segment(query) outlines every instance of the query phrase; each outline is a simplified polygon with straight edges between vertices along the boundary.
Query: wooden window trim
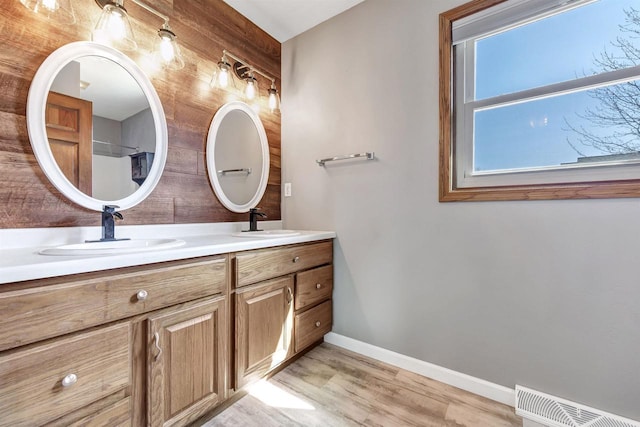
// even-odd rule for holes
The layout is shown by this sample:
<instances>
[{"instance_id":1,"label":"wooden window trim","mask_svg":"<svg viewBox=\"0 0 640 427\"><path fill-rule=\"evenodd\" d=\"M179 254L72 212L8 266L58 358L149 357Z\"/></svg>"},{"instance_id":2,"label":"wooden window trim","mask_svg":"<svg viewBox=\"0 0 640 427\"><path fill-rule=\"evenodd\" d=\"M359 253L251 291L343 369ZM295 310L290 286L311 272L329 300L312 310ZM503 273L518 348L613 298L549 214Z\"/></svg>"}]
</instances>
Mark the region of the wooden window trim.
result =
<instances>
[{"instance_id":1,"label":"wooden window trim","mask_svg":"<svg viewBox=\"0 0 640 427\"><path fill-rule=\"evenodd\" d=\"M640 197L640 179L612 181L592 181L573 183L561 183L534 185L516 185L512 186L456 188L453 176L454 170L452 119L453 96L452 79L452 26L453 22L501 3L507 0L475 0L440 14L439 19L439 133L439 202L472 201L532 200L587 199L622 198Z\"/></svg>"}]
</instances>

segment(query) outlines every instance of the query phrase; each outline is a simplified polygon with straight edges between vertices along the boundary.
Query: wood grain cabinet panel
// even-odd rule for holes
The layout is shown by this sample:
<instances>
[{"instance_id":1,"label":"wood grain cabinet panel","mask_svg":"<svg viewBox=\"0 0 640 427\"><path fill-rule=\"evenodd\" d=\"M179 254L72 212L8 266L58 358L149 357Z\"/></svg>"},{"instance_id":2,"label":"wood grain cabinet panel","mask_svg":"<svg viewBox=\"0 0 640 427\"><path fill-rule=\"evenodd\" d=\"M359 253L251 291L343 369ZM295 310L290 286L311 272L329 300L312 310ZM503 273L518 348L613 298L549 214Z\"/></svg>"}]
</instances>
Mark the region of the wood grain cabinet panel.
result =
<instances>
[{"instance_id":1,"label":"wood grain cabinet panel","mask_svg":"<svg viewBox=\"0 0 640 427\"><path fill-rule=\"evenodd\" d=\"M121 323L83 333L0 355L0 426L31 426L44 424L129 386L130 380L130 323Z\"/></svg>"},{"instance_id":2,"label":"wood grain cabinet panel","mask_svg":"<svg viewBox=\"0 0 640 427\"><path fill-rule=\"evenodd\" d=\"M33 287L29 282L21 288L0 293L0 350L11 348L146 312L219 293L226 289L226 257L213 257L195 261L166 263L123 269L111 274L99 273L90 273L59 279L37 281ZM138 295L140 291L146 292L144 298Z\"/></svg>"},{"instance_id":3,"label":"wood grain cabinet panel","mask_svg":"<svg viewBox=\"0 0 640 427\"><path fill-rule=\"evenodd\" d=\"M207 412L225 399L227 355L227 325L225 296L186 305L180 308L171 308L150 316L148 330L148 360L147 399L148 425L155 426L184 425Z\"/></svg>"},{"instance_id":4,"label":"wood grain cabinet panel","mask_svg":"<svg viewBox=\"0 0 640 427\"><path fill-rule=\"evenodd\" d=\"M324 242L252 251L241 253L236 256L236 287L240 287L277 277L304 270L332 262L333 254L331 241Z\"/></svg>"},{"instance_id":5,"label":"wood grain cabinet panel","mask_svg":"<svg viewBox=\"0 0 640 427\"><path fill-rule=\"evenodd\" d=\"M265 375L280 364L290 356L292 348L293 283L293 276L288 276L283 278L267 281L258 285L237 290L236 297L236 387L241 387L248 383Z\"/></svg>"},{"instance_id":6,"label":"wood grain cabinet panel","mask_svg":"<svg viewBox=\"0 0 640 427\"><path fill-rule=\"evenodd\" d=\"M296 276L295 304L295 310L299 310L308 307L310 307L326 299L330 299L332 294L333 286L333 265L329 265L298 273Z\"/></svg>"},{"instance_id":7,"label":"wood grain cabinet panel","mask_svg":"<svg viewBox=\"0 0 640 427\"><path fill-rule=\"evenodd\" d=\"M296 315L295 318L295 351L298 352L313 343L319 340L326 334L331 331L332 325L332 301L326 301L320 305Z\"/></svg>"},{"instance_id":8,"label":"wood grain cabinet panel","mask_svg":"<svg viewBox=\"0 0 640 427\"><path fill-rule=\"evenodd\" d=\"M127 397L108 407L95 413L69 424L65 423L65 427L127 427L131 426L131 398Z\"/></svg>"}]
</instances>

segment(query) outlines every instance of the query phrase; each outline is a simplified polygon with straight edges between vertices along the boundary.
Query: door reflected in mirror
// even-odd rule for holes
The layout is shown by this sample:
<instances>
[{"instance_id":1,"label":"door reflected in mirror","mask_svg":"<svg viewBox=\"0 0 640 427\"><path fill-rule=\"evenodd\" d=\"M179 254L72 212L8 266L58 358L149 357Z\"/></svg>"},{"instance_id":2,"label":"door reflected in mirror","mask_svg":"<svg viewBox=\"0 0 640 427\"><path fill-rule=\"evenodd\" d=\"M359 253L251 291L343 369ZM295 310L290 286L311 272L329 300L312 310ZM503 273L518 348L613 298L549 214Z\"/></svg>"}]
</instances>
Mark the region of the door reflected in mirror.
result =
<instances>
[{"instance_id":1,"label":"door reflected in mirror","mask_svg":"<svg viewBox=\"0 0 640 427\"><path fill-rule=\"evenodd\" d=\"M51 151L57 164L67 179L84 194L100 200L118 200L134 194L142 182L139 176L139 153L150 153L141 157L152 160L156 145L154 119L148 100L139 84L128 71L115 62L105 57L88 55L77 58L64 66L54 78L48 95L45 117L47 134ZM132 169L139 177L132 176ZM132 168L132 159L137 169Z\"/></svg>"}]
</instances>

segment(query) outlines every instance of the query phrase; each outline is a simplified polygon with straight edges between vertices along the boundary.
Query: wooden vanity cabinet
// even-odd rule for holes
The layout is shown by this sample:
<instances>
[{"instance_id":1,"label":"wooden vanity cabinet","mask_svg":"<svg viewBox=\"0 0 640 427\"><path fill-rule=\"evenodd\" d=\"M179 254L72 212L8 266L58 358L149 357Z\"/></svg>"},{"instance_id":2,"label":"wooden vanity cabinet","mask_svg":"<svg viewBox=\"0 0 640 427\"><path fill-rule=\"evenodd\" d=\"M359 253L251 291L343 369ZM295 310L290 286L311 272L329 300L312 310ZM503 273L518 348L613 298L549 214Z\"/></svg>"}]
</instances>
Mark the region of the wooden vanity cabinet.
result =
<instances>
[{"instance_id":1,"label":"wooden vanity cabinet","mask_svg":"<svg viewBox=\"0 0 640 427\"><path fill-rule=\"evenodd\" d=\"M242 252L235 254L235 326L235 386L239 388L254 380L264 376L301 350L318 341L331 330L332 322L331 299L333 279L333 241L318 242Z\"/></svg>"},{"instance_id":2,"label":"wooden vanity cabinet","mask_svg":"<svg viewBox=\"0 0 640 427\"><path fill-rule=\"evenodd\" d=\"M228 256L224 255L37 280L0 286L0 426L108 426L183 425L211 409L225 398L228 358L227 306L229 285Z\"/></svg>"},{"instance_id":3,"label":"wooden vanity cabinet","mask_svg":"<svg viewBox=\"0 0 640 427\"><path fill-rule=\"evenodd\" d=\"M213 410L236 390L280 367L296 354L309 348L331 330L332 315L331 296L333 287L332 240L256 250L0 285L0 427L30 426L182 426L193 422Z\"/></svg>"}]
</instances>

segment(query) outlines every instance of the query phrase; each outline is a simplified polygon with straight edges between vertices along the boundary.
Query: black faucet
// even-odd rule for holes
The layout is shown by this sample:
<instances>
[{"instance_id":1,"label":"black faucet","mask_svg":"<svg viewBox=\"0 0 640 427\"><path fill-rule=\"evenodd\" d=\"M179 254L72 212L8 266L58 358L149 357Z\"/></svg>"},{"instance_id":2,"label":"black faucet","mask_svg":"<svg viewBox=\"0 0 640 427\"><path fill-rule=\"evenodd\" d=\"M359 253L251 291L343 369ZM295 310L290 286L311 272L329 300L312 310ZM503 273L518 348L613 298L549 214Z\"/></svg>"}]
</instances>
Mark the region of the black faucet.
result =
<instances>
[{"instance_id":1,"label":"black faucet","mask_svg":"<svg viewBox=\"0 0 640 427\"><path fill-rule=\"evenodd\" d=\"M249 220L249 227L250 227L248 231L262 231L257 228L257 225L258 217L267 218L267 217L266 213L260 212L260 208L251 208L249 212L250 213Z\"/></svg>"},{"instance_id":2,"label":"black faucet","mask_svg":"<svg viewBox=\"0 0 640 427\"><path fill-rule=\"evenodd\" d=\"M101 218L102 218L102 237L99 241L108 241L121 240L115 238L115 218L122 220L123 218L122 214L114 210L120 207L119 206L111 205L104 205Z\"/></svg>"}]
</instances>

